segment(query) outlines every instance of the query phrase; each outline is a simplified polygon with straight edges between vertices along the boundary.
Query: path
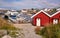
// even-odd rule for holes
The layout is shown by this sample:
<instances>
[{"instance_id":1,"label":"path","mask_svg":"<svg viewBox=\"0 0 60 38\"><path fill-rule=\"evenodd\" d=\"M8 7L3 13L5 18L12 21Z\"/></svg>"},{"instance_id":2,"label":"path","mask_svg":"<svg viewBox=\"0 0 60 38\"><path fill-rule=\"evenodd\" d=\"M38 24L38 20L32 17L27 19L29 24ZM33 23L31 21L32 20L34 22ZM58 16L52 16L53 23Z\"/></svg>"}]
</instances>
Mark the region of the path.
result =
<instances>
[{"instance_id":1,"label":"path","mask_svg":"<svg viewBox=\"0 0 60 38\"><path fill-rule=\"evenodd\" d=\"M35 34L34 30L35 26L31 26L33 25L29 23L27 24L15 24L13 25L19 28L22 28L23 30L23 32L25 36L24 38L41 38L41 36L40 36L36 34Z\"/></svg>"}]
</instances>

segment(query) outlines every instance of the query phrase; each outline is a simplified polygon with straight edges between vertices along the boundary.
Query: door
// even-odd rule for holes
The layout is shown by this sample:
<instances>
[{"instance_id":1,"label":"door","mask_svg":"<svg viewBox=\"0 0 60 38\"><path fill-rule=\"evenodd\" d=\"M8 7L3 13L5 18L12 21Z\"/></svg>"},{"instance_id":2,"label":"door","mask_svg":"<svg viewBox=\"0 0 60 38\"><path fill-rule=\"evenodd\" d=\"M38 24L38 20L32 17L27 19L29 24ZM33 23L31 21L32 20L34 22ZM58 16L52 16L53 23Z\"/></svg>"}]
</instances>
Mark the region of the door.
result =
<instances>
[{"instance_id":1,"label":"door","mask_svg":"<svg viewBox=\"0 0 60 38\"><path fill-rule=\"evenodd\" d=\"M40 18L37 18L36 21L36 25L39 26L41 25L41 21Z\"/></svg>"},{"instance_id":2,"label":"door","mask_svg":"<svg viewBox=\"0 0 60 38\"><path fill-rule=\"evenodd\" d=\"M58 24L58 19L53 19L53 24Z\"/></svg>"}]
</instances>

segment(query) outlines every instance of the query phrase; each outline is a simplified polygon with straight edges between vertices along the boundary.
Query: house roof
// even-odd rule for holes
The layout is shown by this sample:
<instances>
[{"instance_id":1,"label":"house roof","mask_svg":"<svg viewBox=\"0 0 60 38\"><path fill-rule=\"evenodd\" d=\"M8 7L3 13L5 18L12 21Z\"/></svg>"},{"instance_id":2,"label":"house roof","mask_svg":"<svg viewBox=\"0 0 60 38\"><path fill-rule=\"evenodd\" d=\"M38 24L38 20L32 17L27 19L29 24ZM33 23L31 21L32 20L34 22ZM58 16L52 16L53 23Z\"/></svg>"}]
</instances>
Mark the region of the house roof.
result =
<instances>
[{"instance_id":1,"label":"house roof","mask_svg":"<svg viewBox=\"0 0 60 38\"><path fill-rule=\"evenodd\" d=\"M31 17L32 18L38 14L42 12L48 16L51 17L59 13L60 13L60 11L59 11L55 13L51 13L53 14L49 13L46 12L42 10L40 11Z\"/></svg>"},{"instance_id":2,"label":"house roof","mask_svg":"<svg viewBox=\"0 0 60 38\"><path fill-rule=\"evenodd\" d=\"M58 11L53 11L49 10L51 11L46 11L46 13L49 13L47 14L52 15Z\"/></svg>"}]
</instances>

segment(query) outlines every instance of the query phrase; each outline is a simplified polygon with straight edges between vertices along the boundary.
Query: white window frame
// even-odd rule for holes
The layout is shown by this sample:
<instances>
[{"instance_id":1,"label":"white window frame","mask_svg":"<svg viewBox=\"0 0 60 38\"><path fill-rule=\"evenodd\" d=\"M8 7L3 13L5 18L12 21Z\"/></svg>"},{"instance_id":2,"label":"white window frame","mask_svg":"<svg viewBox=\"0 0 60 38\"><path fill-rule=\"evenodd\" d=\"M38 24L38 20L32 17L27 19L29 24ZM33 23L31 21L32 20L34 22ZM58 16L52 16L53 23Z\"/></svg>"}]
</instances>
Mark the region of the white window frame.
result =
<instances>
[{"instance_id":1,"label":"white window frame","mask_svg":"<svg viewBox=\"0 0 60 38\"><path fill-rule=\"evenodd\" d=\"M36 24L37 26L41 26L41 19L39 18L36 19Z\"/></svg>"},{"instance_id":2,"label":"white window frame","mask_svg":"<svg viewBox=\"0 0 60 38\"><path fill-rule=\"evenodd\" d=\"M53 24L58 24L59 20L57 19L53 19Z\"/></svg>"}]
</instances>

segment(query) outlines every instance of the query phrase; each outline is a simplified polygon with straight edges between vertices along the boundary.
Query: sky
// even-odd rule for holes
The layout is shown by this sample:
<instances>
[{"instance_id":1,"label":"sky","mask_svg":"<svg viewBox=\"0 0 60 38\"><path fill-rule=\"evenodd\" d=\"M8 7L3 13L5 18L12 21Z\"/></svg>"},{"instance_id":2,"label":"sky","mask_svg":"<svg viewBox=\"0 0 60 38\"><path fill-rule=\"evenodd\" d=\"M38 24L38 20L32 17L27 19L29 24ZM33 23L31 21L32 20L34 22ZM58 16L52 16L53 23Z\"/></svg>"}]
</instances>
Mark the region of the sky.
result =
<instances>
[{"instance_id":1,"label":"sky","mask_svg":"<svg viewBox=\"0 0 60 38\"><path fill-rule=\"evenodd\" d=\"M51 8L56 7L60 7L60 0L0 0L0 8L11 9L17 9L15 10L23 9L36 8Z\"/></svg>"}]
</instances>

